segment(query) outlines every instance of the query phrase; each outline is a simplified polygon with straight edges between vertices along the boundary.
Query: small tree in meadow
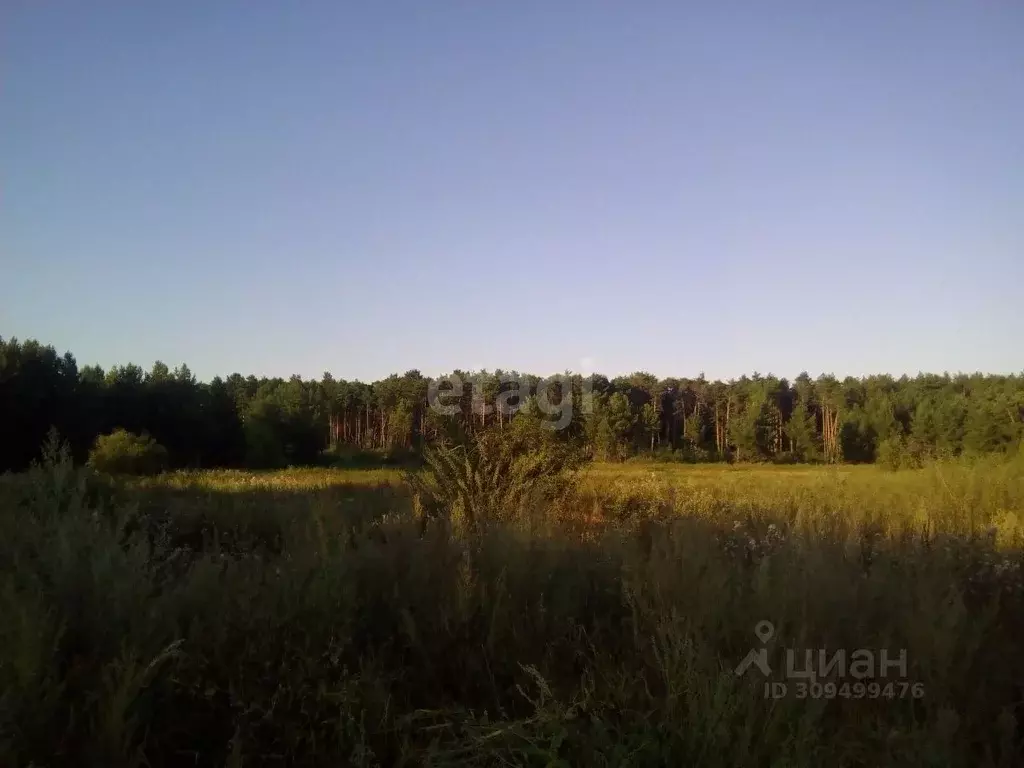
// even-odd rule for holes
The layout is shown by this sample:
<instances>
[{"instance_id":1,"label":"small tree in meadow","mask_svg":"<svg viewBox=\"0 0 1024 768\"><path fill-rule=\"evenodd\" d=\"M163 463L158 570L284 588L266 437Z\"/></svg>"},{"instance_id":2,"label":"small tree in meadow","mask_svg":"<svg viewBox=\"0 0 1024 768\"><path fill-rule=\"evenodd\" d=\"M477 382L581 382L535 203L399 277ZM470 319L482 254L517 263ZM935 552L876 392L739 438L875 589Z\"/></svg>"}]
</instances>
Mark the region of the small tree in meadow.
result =
<instances>
[{"instance_id":1,"label":"small tree in meadow","mask_svg":"<svg viewBox=\"0 0 1024 768\"><path fill-rule=\"evenodd\" d=\"M97 471L111 474L144 475L158 474L167 468L168 456L166 449L147 434L139 435L118 428L110 434L98 437L89 455L88 465Z\"/></svg>"}]
</instances>

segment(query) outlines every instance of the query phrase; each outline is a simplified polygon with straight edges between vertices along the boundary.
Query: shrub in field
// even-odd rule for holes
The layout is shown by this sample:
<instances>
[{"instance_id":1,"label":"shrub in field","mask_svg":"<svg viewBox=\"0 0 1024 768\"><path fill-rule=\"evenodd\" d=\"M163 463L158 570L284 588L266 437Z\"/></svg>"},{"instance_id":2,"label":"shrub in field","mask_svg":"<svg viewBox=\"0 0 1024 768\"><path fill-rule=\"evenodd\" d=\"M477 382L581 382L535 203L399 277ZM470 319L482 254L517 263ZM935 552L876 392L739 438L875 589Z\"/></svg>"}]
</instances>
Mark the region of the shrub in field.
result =
<instances>
[{"instance_id":1,"label":"shrub in field","mask_svg":"<svg viewBox=\"0 0 1024 768\"><path fill-rule=\"evenodd\" d=\"M885 468L893 471L903 469L919 469L932 457L927 447L917 440L900 435L894 435L882 441L878 444L876 455L876 463Z\"/></svg>"},{"instance_id":2,"label":"shrub in field","mask_svg":"<svg viewBox=\"0 0 1024 768\"><path fill-rule=\"evenodd\" d=\"M121 428L107 435L100 436L90 452L88 462L89 466L98 471L114 475L148 475L157 474L167 469L168 457L167 450L148 435L137 435Z\"/></svg>"},{"instance_id":3,"label":"shrub in field","mask_svg":"<svg viewBox=\"0 0 1024 768\"><path fill-rule=\"evenodd\" d=\"M489 429L469 436L456 444L428 447L424 452L424 467L417 472L408 474L407 479L414 491L421 513L427 517L444 517L460 528L475 529L490 522L514 520L529 508L550 500L570 488L572 471L580 466L582 458L578 451L536 421L524 418L514 420L507 428Z\"/></svg>"}]
</instances>

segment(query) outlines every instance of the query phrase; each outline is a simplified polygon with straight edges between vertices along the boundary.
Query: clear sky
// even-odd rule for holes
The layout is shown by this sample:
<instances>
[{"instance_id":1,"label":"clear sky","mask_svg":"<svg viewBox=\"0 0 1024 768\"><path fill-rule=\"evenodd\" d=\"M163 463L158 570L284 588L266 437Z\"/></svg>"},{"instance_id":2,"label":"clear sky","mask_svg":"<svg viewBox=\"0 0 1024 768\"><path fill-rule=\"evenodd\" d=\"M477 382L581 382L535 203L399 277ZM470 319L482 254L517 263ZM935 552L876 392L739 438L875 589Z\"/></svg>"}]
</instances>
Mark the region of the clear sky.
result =
<instances>
[{"instance_id":1,"label":"clear sky","mask_svg":"<svg viewBox=\"0 0 1024 768\"><path fill-rule=\"evenodd\" d=\"M170 2L5 0L0 9L0 336L40 339L86 363L187 363L201 379L232 372L373 379L416 367L431 375L458 368L512 368L543 374L592 365L609 376L644 368L660 375L731 377L750 372L859 374L1024 370L1024 4L1016 0L884 0L730 3L465 0L391 2L174 0Z\"/></svg>"}]
</instances>

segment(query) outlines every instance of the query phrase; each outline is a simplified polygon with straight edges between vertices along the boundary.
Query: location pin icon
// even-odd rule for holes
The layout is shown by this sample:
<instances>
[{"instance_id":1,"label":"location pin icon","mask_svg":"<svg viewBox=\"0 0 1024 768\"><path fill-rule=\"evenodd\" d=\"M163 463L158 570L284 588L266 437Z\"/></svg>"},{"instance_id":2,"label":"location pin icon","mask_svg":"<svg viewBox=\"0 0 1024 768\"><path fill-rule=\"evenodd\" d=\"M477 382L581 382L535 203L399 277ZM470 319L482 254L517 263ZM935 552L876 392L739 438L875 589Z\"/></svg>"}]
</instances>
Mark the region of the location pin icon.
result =
<instances>
[{"instance_id":1,"label":"location pin icon","mask_svg":"<svg viewBox=\"0 0 1024 768\"><path fill-rule=\"evenodd\" d=\"M761 620L755 627L754 631L759 641L763 644L767 643L774 635L774 627L772 623L766 620Z\"/></svg>"}]
</instances>

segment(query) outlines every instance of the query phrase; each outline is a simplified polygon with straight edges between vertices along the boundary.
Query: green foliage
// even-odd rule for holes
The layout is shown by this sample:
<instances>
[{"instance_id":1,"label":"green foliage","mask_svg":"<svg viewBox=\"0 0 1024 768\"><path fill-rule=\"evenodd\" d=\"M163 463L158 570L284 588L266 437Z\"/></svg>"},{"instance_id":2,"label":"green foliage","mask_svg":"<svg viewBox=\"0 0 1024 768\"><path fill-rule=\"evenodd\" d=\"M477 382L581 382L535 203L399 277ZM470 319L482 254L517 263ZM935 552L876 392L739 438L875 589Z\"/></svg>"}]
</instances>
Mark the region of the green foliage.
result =
<instances>
[{"instance_id":1,"label":"green foliage","mask_svg":"<svg viewBox=\"0 0 1024 768\"><path fill-rule=\"evenodd\" d=\"M165 470L168 465L167 450L148 435L138 435L119 429L109 434L98 437L89 455L88 465L96 471L114 475L148 475L157 474Z\"/></svg>"},{"instance_id":2,"label":"green foliage","mask_svg":"<svg viewBox=\"0 0 1024 768\"><path fill-rule=\"evenodd\" d=\"M920 440L912 437L908 438L902 435L894 435L879 443L876 460L879 465L889 470L921 469L929 460L935 458L936 453Z\"/></svg>"},{"instance_id":3,"label":"green foliage","mask_svg":"<svg viewBox=\"0 0 1024 768\"><path fill-rule=\"evenodd\" d=\"M626 457L630 451L629 442L638 418L631 412L629 399L623 393L614 393L610 395L602 395L595 397L594 410L587 423L587 434L594 457L603 460L618 460Z\"/></svg>"},{"instance_id":4,"label":"green foliage","mask_svg":"<svg viewBox=\"0 0 1024 768\"><path fill-rule=\"evenodd\" d=\"M766 407L767 403L764 391L761 387L751 386L749 393L743 393L743 399L738 401L735 415L730 422L729 438L734 447L736 460L754 461L761 458L764 453Z\"/></svg>"},{"instance_id":5,"label":"green foliage","mask_svg":"<svg viewBox=\"0 0 1024 768\"><path fill-rule=\"evenodd\" d=\"M149 372L131 363L104 371L93 365L79 369L74 357L34 341L0 340L0 421L6 429L0 443L0 471L25 469L37 455L51 426L67 438L73 458L84 462L97 437L121 428L136 434L148 434L166 449L171 468L247 467L257 469L317 465L325 454L386 453L405 456L464 431L508 425L512 414L553 422L551 410L557 411L563 437L600 460L621 460L642 452L683 451L689 460L759 462L786 460L864 463L874 460L882 442L898 434L917 441L927 454L954 456L1012 451L1024 435L1024 376L959 375L869 376L861 379L800 375L792 382L759 373L726 382L679 378L663 379L641 371L613 380L567 375L551 379L541 393L539 377L513 371L452 372L463 384L461 391L448 393L455 412L444 415L430 396L432 381L414 370L370 383L338 380L326 372L320 380L244 377L240 373L200 383L185 364L172 369L158 361ZM587 390L594 392L592 413L583 407Z\"/></svg>"}]
</instances>

